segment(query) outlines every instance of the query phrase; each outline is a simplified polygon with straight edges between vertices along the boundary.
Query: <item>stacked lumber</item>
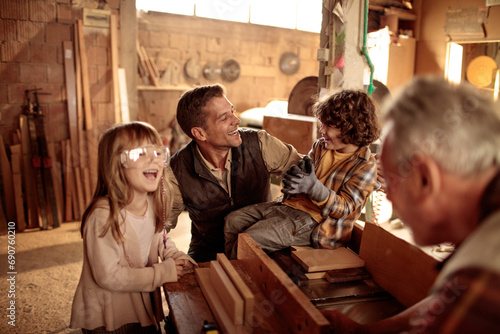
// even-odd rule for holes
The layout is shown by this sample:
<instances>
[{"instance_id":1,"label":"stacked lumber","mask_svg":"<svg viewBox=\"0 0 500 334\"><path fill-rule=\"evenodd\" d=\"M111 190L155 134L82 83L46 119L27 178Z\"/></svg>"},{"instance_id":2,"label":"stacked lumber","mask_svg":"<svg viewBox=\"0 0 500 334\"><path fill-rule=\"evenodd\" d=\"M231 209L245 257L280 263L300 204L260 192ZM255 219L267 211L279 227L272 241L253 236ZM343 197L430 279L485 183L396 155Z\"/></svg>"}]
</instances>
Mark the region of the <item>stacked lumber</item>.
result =
<instances>
[{"instance_id":1,"label":"stacked lumber","mask_svg":"<svg viewBox=\"0 0 500 334\"><path fill-rule=\"evenodd\" d=\"M196 268L195 272L197 280L207 301L217 321L226 333L246 333L249 326L247 323L252 323L252 316L254 309L254 295L225 255L221 253L217 255L217 261L210 261L210 268Z\"/></svg>"},{"instance_id":2,"label":"stacked lumber","mask_svg":"<svg viewBox=\"0 0 500 334\"><path fill-rule=\"evenodd\" d=\"M26 113L20 116L18 132L14 134L12 146L5 146L0 135L0 159L1 165L0 186L2 198L0 209L0 235L7 231L7 222L15 222L17 231L34 228L46 229L60 227L60 222L79 221L92 199L92 191L96 188L97 178L97 151L99 136L93 115L89 78L89 67L85 42L84 27L81 19L75 23L72 41L62 41L62 46L68 118L69 138L54 142L50 133L45 133L45 126L43 122L43 109L37 110L29 107L32 103L28 100ZM115 124L122 121L118 74L117 29L115 16L111 14L109 32L112 60L111 69L113 73L113 100L115 108ZM43 148L43 156L31 151L38 147ZM38 144L34 144L34 133ZM46 181L50 179L50 188Z\"/></svg>"}]
</instances>

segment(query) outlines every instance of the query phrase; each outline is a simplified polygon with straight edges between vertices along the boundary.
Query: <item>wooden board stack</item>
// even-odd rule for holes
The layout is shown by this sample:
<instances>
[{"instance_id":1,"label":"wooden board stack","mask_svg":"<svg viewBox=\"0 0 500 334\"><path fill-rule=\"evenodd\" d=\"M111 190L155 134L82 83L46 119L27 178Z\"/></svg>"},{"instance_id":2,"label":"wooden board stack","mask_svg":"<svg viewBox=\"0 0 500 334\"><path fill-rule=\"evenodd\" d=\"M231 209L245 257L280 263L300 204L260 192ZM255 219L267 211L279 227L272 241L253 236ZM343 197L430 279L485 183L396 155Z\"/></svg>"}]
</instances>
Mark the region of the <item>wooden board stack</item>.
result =
<instances>
[{"instance_id":1,"label":"wooden board stack","mask_svg":"<svg viewBox=\"0 0 500 334\"><path fill-rule=\"evenodd\" d=\"M254 295L224 254L217 254L217 261L211 261L210 268L197 268L195 272L197 280L206 299L217 321L225 333L246 333L245 324L251 320L254 304Z\"/></svg>"}]
</instances>

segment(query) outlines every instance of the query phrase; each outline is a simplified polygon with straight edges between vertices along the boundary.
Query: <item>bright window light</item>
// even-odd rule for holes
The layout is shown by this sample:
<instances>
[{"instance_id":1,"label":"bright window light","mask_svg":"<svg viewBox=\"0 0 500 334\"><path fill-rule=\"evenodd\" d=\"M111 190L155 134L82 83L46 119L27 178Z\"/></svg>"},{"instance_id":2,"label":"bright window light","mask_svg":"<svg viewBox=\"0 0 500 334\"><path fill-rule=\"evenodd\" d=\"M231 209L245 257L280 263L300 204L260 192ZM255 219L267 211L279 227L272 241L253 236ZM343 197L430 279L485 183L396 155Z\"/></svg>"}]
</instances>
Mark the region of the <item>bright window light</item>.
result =
<instances>
[{"instance_id":1,"label":"bright window light","mask_svg":"<svg viewBox=\"0 0 500 334\"><path fill-rule=\"evenodd\" d=\"M136 0L136 10L153 11L162 12L175 14L188 15L194 15L194 8L195 0L184 0L180 1L174 0L160 0L162 1L154 0Z\"/></svg>"},{"instance_id":2,"label":"bright window light","mask_svg":"<svg viewBox=\"0 0 500 334\"><path fill-rule=\"evenodd\" d=\"M249 22L255 24L265 25L314 32L319 33L321 29L322 15L322 6L323 0L184 0L180 1L176 0L136 0L136 6L137 10L164 12L173 14L194 15L201 17L225 20L239 22Z\"/></svg>"},{"instance_id":3,"label":"bright window light","mask_svg":"<svg viewBox=\"0 0 500 334\"><path fill-rule=\"evenodd\" d=\"M462 46L454 42L450 42L447 46L446 64L445 71L445 77L451 82L459 84L462 78L462 70L463 50Z\"/></svg>"},{"instance_id":4,"label":"bright window light","mask_svg":"<svg viewBox=\"0 0 500 334\"><path fill-rule=\"evenodd\" d=\"M272 26L293 29L296 27L297 6L295 1L283 0L253 0L250 9L250 23Z\"/></svg>"},{"instance_id":5,"label":"bright window light","mask_svg":"<svg viewBox=\"0 0 500 334\"><path fill-rule=\"evenodd\" d=\"M322 17L322 0L318 1L304 0L297 0L297 29L307 31L319 33L321 31Z\"/></svg>"},{"instance_id":6,"label":"bright window light","mask_svg":"<svg viewBox=\"0 0 500 334\"><path fill-rule=\"evenodd\" d=\"M240 22L249 22L249 16L250 0L235 0L231 1L211 0L206 0L202 1L197 1L196 6L196 16L217 19Z\"/></svg>"}]
</instances>

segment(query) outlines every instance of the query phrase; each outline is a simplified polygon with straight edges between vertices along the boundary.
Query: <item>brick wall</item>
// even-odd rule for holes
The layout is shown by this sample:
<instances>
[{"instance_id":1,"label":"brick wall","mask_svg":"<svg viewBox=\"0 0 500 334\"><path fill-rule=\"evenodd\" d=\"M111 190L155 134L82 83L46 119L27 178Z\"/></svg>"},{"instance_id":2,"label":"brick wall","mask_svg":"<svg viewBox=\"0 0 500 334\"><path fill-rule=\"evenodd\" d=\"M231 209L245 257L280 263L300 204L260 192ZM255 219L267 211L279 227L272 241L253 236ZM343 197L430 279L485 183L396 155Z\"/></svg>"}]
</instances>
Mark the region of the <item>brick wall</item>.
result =
<instances>
[{"instance_id":1,"label":"brick wall","mask_svg":"<svg viewBox=\"0 0 500 334\"><path fill-rule=\"evenodd\" d=\"M26 103L25 89L41 88L41 92L51 94L39 96L40 103L45 113L46 129L50 141L55 141L57 150L60 154L60 142L69 138L69 129L62 41L74 41L75 21L82 18L82 8L96 9L99 1L89 0L74 1L66 0L10 0L0 1L0 132L7 146L15 142L14 137L19 126L19 117ZM112 85L110 62L110 48L109 29L95 28L85 26L84 31L87 51L92 109L96 126L105 127L113 120ZM119 13L120 0L108 0L105 8L115 14Z\"/></svg>"},{"instance_id":2,"label":"brick wall","mask_svg":"<svg viewBox=\"0 0 500 334\"><path fill-rule=\"evenodd\" d=\"M315 33L250 24L224 21L188 16L157 13L147 13L138 17L138 38L158 67L160 74L168 69L173 70L172 62L178 74L177 79L178 90L139 90L139 118L152 123L161 131L165 129L175 117L175 110L177 101L184 88L200 84L221 83L226 87L228 97L238 112L257 107L263 107L274 98L287 100L292 89L299 80L307 76L318 76L319 63L316 59L316 53L319 46L319 33ZM217 80L208 80L202 74L198 80L193 80L186 76L183 69L188 59L195 59L203 69L207 62L215 61L221 66L227 59L234 59L239 63L241 72L237 81L228 82L219 77ZM300 59L300 69L295 75L285 75L279 68L280 57L285 52L294 52Z\"/></svg>"}]
</instances>

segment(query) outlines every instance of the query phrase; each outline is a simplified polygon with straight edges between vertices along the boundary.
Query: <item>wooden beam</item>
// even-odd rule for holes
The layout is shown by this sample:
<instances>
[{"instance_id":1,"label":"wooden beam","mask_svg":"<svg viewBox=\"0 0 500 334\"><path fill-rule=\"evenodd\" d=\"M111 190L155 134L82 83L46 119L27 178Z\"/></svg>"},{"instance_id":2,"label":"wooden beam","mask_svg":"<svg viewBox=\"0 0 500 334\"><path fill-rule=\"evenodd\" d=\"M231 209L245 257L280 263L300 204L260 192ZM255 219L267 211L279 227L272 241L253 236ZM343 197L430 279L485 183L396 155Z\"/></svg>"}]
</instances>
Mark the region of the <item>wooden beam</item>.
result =
<instances>
[{"instance_id":1,"label":"wooden beam","mask_svg":"<svg viewBox=\"0 0 500 334\"><path fill-rule=\"evenodd\" d=\"M37 202L36 200L35 179L31 157L31 153L29 133L27 115L20 115L20 125L23 167L24 189L27 213L25 217L28 227L32 228L40 226Z\"/></svg>"},{"instance_id":2,"label":"wooden beam","mask_svg":"<svg viewBox=\"0 0 500 334\"><path fill-rule=\"evenodd\" d=\"M72 167L80 166L79 144L78 133L77 94L76 93L75 70L75 64L73 44L71 41L64 41L63 44L64 64L65 72L66 90L68 113L69 128L72 154Z\"/></svg>"},{"instance_id":3,"label":"wooden beam","mask_svg":"<svg viewBox=\"0 0 500 334\"><path fill-rule=\"evenodd\" d=\"M83 182L84 203L87 205L91 201L92 197L89 170L89 160L87 144L84 131L84 118L82 100L82 92L81 65L78 32L76 28L74 31L75 69L76 92L77 110L77 122L78 134L79 148L81 172L81 178Z\"/></svg>"},{"instance_id":4,"label":"wooden beam","mask_svg":"<svg viewBox=\"0 0 500 334\"><path fill-rule=\"evenodd\" d=\"M69 140L64 140L62 143L62 148L63 164L62 164L64 172L65 208L65 221L69 222L73 220L73 209L72 202L73 183L71 180L72 176L71 159L68 155L69 154L68 150L68 146Z\"/></svg>"},{"instance_id":5,"label":"wooden beam","mask_svg":"<svg viewBox=\"0 0 500 334\"><path fill-rule=\"evenodd\" d=\"M112 14L110 17L110 28L111 50L111 67L112 71L113 93L113 100L115 120L117 124L122 122L121 110L120 89L119 83L120 83L118 71L119 66L118 62L118 41L117 20L116 15Z\"/></svg>"},{"instance_id":6,"label":"wooden beam","mask_svg":"<svg viewBox=\"0 0 500 334\"><path fill-rule=\"evenodd\" d=\"M57 202L59 222L63 222L64 204L64 197L63 192L62 177L61 164L57 161L55 152L54 143L48 143L48 149L49 155L52 161L52 177L54 185L55 197Z\"/></svg>"},{"instance_id":7,"label":"wooden beam","mask_svg":"<svg viewBox=\"0 0 500 334\"><path fill-rule=\"evenodd\" d=\"M84 38L83 24L82 20L77 20L77 25L79 48L80 53L81 73L82 78L83 98L83 104L85 116L85 128L88 130L93 129L93 119L91 105L90 90L89 83L88 64L86 52L86 48Z\"/></svg>"},{"instance_id":8,"label":"wooden beam","mask_svg":"<svg viewBox=\"0 0 500 334\"><path fill-rule=\"evenodd\" d=\"M366 223L364 228L360 251L360 257L365 260L365 267L375 281L380 286L392 295L400 302L407 307L412 305L426 297L437 275L437 267L438 262L420 249L397 237L381 227L370 223Z\"/></svg>"},{"instance_id":9,"label":"wooden beam","mask_svg":"<svg viewBox=\"0 0 500 334\"><path fill-rule=\"evenodd\" d=\"M22 186L22 149L20 144L11 146L11 154L12 176L14 193L14 197L16 212L16 217L17 229L20 233L26 229L26 224L24 210L24 204Z\"/></svg>"},{"instance_id":10,"label":"wooden beam","mask_svg":"<svg viewBox=\"0 0 500 334\"><path fill-rule=\"evenodd\" d=\"M12 197L13 191L12 172L10 163L6 153L4 142L2 136L0 136L0 160L2 171L1 176L3 180L3 193L5 194L4 198L5 202L5 206L4 210L7 221L16 221L16 208L13 196Z\"/></svg>"},{"instance_id":11,"label":"wooden beam","mask_svg":"<svg viewBox=\"0 0 500 334\"><path fill-rule=\"evenodd\" d=\"M300 290L273 260L272 261L247 233L241 233L238 237L238 246L237 255L238 259L247 272L261 288L262 293L268 298L270 305L288 326L288 329L294 333L330 333L329 322Z\"/></svg>"}]
</instances>

